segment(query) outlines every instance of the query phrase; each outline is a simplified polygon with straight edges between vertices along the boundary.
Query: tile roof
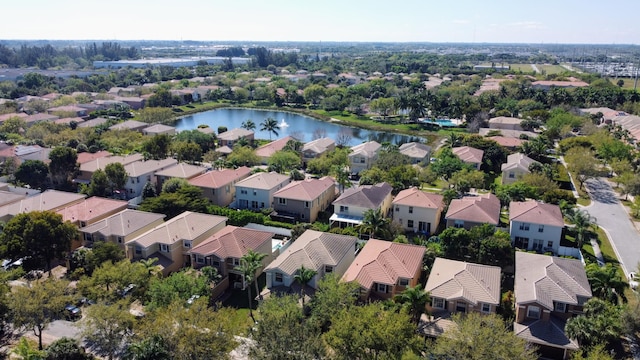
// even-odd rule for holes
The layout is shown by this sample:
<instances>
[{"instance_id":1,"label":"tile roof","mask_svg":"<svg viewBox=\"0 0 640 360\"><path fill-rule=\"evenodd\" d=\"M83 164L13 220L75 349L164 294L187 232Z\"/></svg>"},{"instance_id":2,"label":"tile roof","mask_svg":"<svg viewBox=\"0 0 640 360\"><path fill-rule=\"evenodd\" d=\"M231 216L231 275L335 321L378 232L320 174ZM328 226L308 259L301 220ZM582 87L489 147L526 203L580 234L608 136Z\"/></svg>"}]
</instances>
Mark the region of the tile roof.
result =
<instances>
[{"instance_id":1,"label":"tile roof","mask_svg":"<svg viewBox=\"0 0 640 360\"><path fill-rule=\"evenodd\" d=\"M501 116L489 119L489 124L500 124L519 125L523 120L523 119L511 117Z\"/></svg>"},{"instance_id":2,"label":"tile roof","mask_svg":"<svg viewBox=\"0 0 640 360\"><path fill-rule=\"evenodd\" d=\"M501 170L503 171L512 169L517 168L528 171L531 164L538 162L521 153L515 153L507 156L507 162L501 165Z\"/></svg>"},{"instance_id":3,"label":"tile roof","mask_svg":"<svg viewBox=\"0 0 640 360\"><path fill-rule=\"evenodd\" d=\"M79 117L74 117L70 118L62 118L54 120L55 125L56 124L63 125L68 125L74 122L77 123L83 123L85 120Z\"/></svg>"},{"instance_id":4,"label":"tile roof","mask_svg":"<svg viewBox=\"0 0 640 360\"><path fill-rule=\"evenodd\" d=\"M99 117L97 118L91 119L79 124L78 125L79 128L88 127L94 127L107 123L109 120L105 118Z\"/></svg>"},{"instance_id":5,"label":"tile roof","mask_svg":"<svg viewBox=\"0 0 640 360\"><path fill-rule=\"evenodd\" d=\"M456 147L452 148L452 152L457 156L464 162L471 163L482 163L482 160L484 152L483 150L477 149L467 146L463 146L461 147Z\"/></svg>"},{"instance_id":6,"label":"tile roof","mask_svg":"<svg viewBox=\"0 0 640 360\"><path fill-rule=\"evenodd\" d=\"M563 227L564 223L562 213L558 205L543 203L533 200L522 202L511 202L509 208L509 220L530 223Z\"/></svg>"},{"instance_id":7,"label":"tile roof","mask_svg":"<svg viewBox=\"0 0 640 360\"><path fill-rule=\"evenodd\" d=\"M335 146L335 141L327 137L313 140L303 145L302 152L311 152L317 154L323 153L333 146Z\"/></svg>"},{"instance_id":8,"label":"tile roof","mask_svg":"<svg viewBox=\"0 0 640 360\"><path fill-rule=\"evenodd\" d=\"M392 285L397 283L399 278L412 279L422 266L422 260L426 250L425 246L395 243L388 241L373 239L369 239L341 279L348 282L357 281L364 288L371 289L374 283Z\"/></svg>"},{"instance_id":9,"label":"tile roof","mask_svg":"<svg viewBox=\"0 0 640 360\"><path fill-rule=\"evenodd\" d=\"M484 136L489 135L490 132L498 131L503 137L514 138L519 139L520 135L525 135L529 138L534 138L539 136L539 134L534 132L528 131L515 130L507 129L497 129L483 128L479 128L479 135Z\"/></svg>"},{"instance_id":10,"label":"tile roof","mask_svg":"<svg viewBox=\"0 0 640 360\"><path fill-rule=\"evenodd\" d=\"M197 246L192 248L191 253L206 256L214 255L221 259L232 258L240 258L249 252L249 250L254 250L259 248L266 242L270 243L274 235L272 232L262 231L227 225L226 227L204 240Z\"/></svg>"},{"instance_id":11,"label":"tile roof","mask_svg":"<svg viewBox=\"0 0 640 360\"><path fill-rule=\"evenodd\" d=\"M177 164L156 172L155 175L158 176L172 177L178 178L189 179L206 172L207 168L202 166L195 165L184 163L177 163Z\"/></svg>"},{"instance_id":12,"label":"tile roof","mask_svg":"<svg viewBox=\"0 0 640 360\"><path fill-rule=\"evenodd\" d=\"M328 188L335 185L332 178L326 176L320 179L313 179L313 178L292 182L274 193L274 197L291 199L295 200L310 201L317 198Z\"/></svg>"},{"instance_id":13,"label":"tile roof","mask_svg":"<svg viewBox=\"0 0 640 360\"><path fill-rule=\"evenodd\" d=\"M207 188L219 188L238 180L245 178L251 173L251 169L243 166L236 169L230 169L214 170L195 177L189 180L189 183L195 186Z\"/></svg>"},{"instance_id":14,"label":"tile roof","mask_svg":"<svg viewBox=\"0 0 640 360\"><path fill-rule=\"evenodd\" d=\"M158 171L162 170L175 164L177 164L177 160L172 158L168 158L161 160L149 160L145 161L143 160L130 163L124 166L125 170L129 177L136 177L147 174L154 173Z\"/></svg>"},{"instance_id":15,"label":"tile roof","mask_svg":"<svg viewBox=\"0 0 640 360\"><path fill-rule=\"evenodd\" d=\"M218 139L220 140L233 141L237 140L243 137L249 137L255 134L254 133L253 131L242 128L235 128L222 133L218 135Z\"/></svg>"},{"instance_id":16,"label":"tile roof","mask_svg":"<svg viewBox=\"0 0 640 360\"><path fill-rule=\"evenodd\" d=\"M242 180L238 181L235 185L237 187L244 187L248 188L257 189L269 190L286 181L290 179L290 177L286 175L280 174L276 172L260 172L252 175Z\"/></svg>"},{"instance_id":17,"label":"tile roof","mask_svg":"<svg viewBox=\"0 0 640 360\"><path fill-rule=\"evenodd\" d=\"M161 133L174 130L176 129L175 127L162 124L157 124L146 127L142 130L148 133Z\"/></svg>"},{"instance_id":18,"label":"tile roof","mask_svg":"<svg viewBox=\"0 0 640 360\"><path fill-rule=\"evenodd\" d=\"M522 139L510 137L500 136L490 136L492 137L488 137L488 139L492 140L499 144L500 146L513 148L521 146L523 143L527 141Z\"/></svg>"},{"instance_id":19,"label":"tile roof","mask_svg":"<svg viewBox=\"0 0 640 360\"><path fill-rule=\"evenodd\" d=\"M58 116L44 113L38 113L36 114L30 115L25 118L24 119L26 123L33 123L43 121L51 121L56 120L59 118Z\"/></svg>"},{"instance_id":20,"label":"tile roof","mask_svg":"<svg viewBox=\"0 0 640 360\"><path fill-rule=\"evenodd\" d=\"M362 185L346 189L332 204L335 205L346 205L370 209L377 209L382 205L384 201L391 193L393 189L392 186L385 182L373 185Z\"/></svg>"},{"instance_id":21,"label":"tile roof","mask_svg":"<svg viewBox=\"0 0 640 360\"><path fill-rule=\"evenodd\" d=\"M211 215L187 211L179 215L135 238L127 243L135 243L145 248L157 243L166 244L170 245L178 241L187 240L194 240L208 231L222 223L226 223L229 218L215 215Z\"/></svg>"},{"instance_id":22,"label":"tile roof","mask_svg":"<svg viewBox=\"0 0 640 360\"><path fill-rule=\"evenodd\" d=\"M537 303L553 312L554 308L553 300L568 304L583 305L592 295L591 290L584 267L580 260L549 256L517 251L515 259L515 275L514 296L517 304Z\"/></svg>"},{"instance_id":23,"label":"tile roof","mask_svg":"<svg viewBox=\"0 0 640 360\"><path fill-rule=\"evenodd\" d=\"M441 258L436 258L424 289L433 296L450 300L457 299L462 299L475 305L480 302L498 305L501 299L500 287L501 277L501 271L500 267L477 264Z\"/></svg>"},{"instance_id":24,"label":"tile roof","mask_svg":"<svg viewBox=\"0 0 640 360\"><path fill-rule=\"evenodd\" d=\"M19 194L4 190L0 190L0 207L17 202L27 197L25 194ZM0 186L0 188L4 188L5 187ZM1 186L3 183L0 183ZM8 186L7 184L7 188L8 190Z\"/></svg>"},{"instance_id":25,"label":"tile roof","mask_svg":"<svg viewBox=\"0 0 640 360\"><path fill-rule=\"evenodd\" d=\"M165 214L152 213L129 209L124 210L105 219L99 221L81 229L82 232L89 233L94 233L98 232L102 234L106 237L111 236L126 236L135 232L165 217Z\"/></svg>"},{"instance_id":26,"label":"tile roof","mask_svg":"<svg viewBox=\"0 0 640 360\"><path fill-rule=\"evenodd\" d=\"M411 187L413 188L405 189L398 193L392 203L392 204L396 205L402 205L425 208L439 209L443 208L444 204L443 199L444 199L443 195L431 193L424 192L415 187Z\"/></svg>"},{"instance_id":27,"label":"tile roof","mask_svg":"<svg viewBox=\"0 0 640 360\"><path fill-rule=\"evenodd\" d=\"M80 164L80 171L93 172L99 169L105 170L104 169L108 164L115 163L120 163L124 165L137 161L143 160L143 155L139 154L134 154L126 156L115 156L103 157L84 163Z\"/></svg>"},{"instance_id":28,"label":"tile roof","mask_svg":"<svg viewBox=\"0 0 640 360\"><path fill-rule=\"evenodd\" d=\"M264 270L274 269L278 269L285 273L293 275L303 264L307 268L319 271L323 265L337 266L350 251L355 251L356 237L323 232L312 230L307 230L299 237L283 252L272 262Z\"/></svg>"},{"instance_id":29,"label":"tile roof","mask_svg":"<svg viewBox=\"0 0 640 360\"><path fill-rule=\"evenodd\" d=\"M576 341L569 339L564 332L565 322L552 316L549 321L540 320L530 321L523 323L514 323L514 331L517 336L522 338L529 342L537 344L555 347L559 347L565 349L576 350L580 348Z\"/></svg>"},{"instance_id":30,"label":"tile roof","mask_svg":"<svg viewBox=\"0 0 640 360\"><path fill-rule=\"evenodd\" d=\"M77 163L79 164L83 164L87 162L92 161L99 158L111 156L111 153L107 151L99 151L95 153L86 152L78 153L77 156Z\"/></svg>"},{"instance_id":31,"label":"tile roof","mask_svg":"<svg viewBox=\"0 0 640 360\"><path fill-rule=\"evenodd\" d=\"M359 155L364 156L370 158L374 156L380 149L382 147L381 144L375 141L369 141L364 143L356 145L351 148L351 153L349 153L349 157Z\"/></svg>"},{"instance_id":32,"label":"tile roof","mask_svg":"<svg viewBox=\"0 0 640 360\"><path fill-rule=\"evenodd\" d=\"M57 211L57 213L63 216L63 220L72 222L83 221L89 221L101 217L106 213L126 209L128 201L109 199L95 196L86 199L82 202L65 207Z\"/></svg>"},{"instance_id":33,"label":"tile roof","mask_svg":"<svg viewBox=\"0 0 640 360\"><path fill-rule=\"evenodd\" d=\"M122 122L109 127L110 130L117 130L136 129L140 129L149 126L149 124L147 123L142 122L133 120L129 120Z\"/></svg>"},{"instance_id":34,"label":"tile roof","mask_svg":"<svg viewBox=\"0 0 640 360\"><path fill-rule=\"evenodd\" d=\"M494 195L490 193L484 195L472 196L466 196L460 199L455 199L451 201L445 218L447 219L460 220L479 223L487 223L495 225L499 225L500 211L500 200Z\"/></svg>"},{"instance_id":35,"label":"tile roof","mask_svg":"<svg viewBox=\"0 0 640 360\"><path fill-rule=\"evenodd\" d=\"M402 144L399 148L399 152L412 158L418 158L420 159L426 157L431 151L431 147L427 145L421 143L413 142Z\"/></svg>"},{"instance_id":36,"label":"tile roof","mask_svg":"<svg viewBox=\"0 0 640 360\"><path fill-rule=\"evenodd\" d=\"M30 196L18 202L6 205L0 208L0 217L7 215L14 216L18 214L33 211L58 210L68 204L75 202L80 201L87 196L83 194L72 193L54 190L47 190L45 192Z\"/></svg>"},{"instance_id":37,"label":"tile roof","mask_svg":"<svg viewBox=\"0 0 640 360\"><path fill-rule=\"evenodd\" d=\"M273 141L261 146L256 149L256 155L260 157L268 158L276 152L282 150L290 140L296 140L290 136L286 136L286 137Z\"/></svg>"}]
</instances>

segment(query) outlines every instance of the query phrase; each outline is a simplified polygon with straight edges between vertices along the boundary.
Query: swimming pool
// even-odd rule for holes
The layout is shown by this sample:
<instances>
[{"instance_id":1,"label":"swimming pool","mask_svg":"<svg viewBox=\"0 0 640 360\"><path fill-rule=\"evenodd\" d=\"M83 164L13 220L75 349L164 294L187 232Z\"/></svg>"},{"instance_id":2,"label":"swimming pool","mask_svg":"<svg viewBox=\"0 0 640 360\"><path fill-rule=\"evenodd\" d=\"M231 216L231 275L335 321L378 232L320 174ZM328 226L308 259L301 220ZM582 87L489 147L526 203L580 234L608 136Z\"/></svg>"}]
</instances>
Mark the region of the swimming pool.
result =
<instances>
[{"instance_id":1,"label":"swimming pool","mask_svg":"<svg viewBox=\"0 0 640 360\"><path fill-rule=\"evenodd\" d=\"M450 119L437 119L433 120L427 119L421 119L420 121L427 124L437 125L443 127L456 127L459 125Z\"/></svg>"},{"instance_id":2,"label":"swimming pool","mask_svg":"<svg viewBox=\"0 0 640 360\"><path fill-rule=\"evenodd\" d=\"M283 246L283 241L281 240L276 239L272 239L272 252L274 252L279 249Z\"/></svg>"}]
</instances>

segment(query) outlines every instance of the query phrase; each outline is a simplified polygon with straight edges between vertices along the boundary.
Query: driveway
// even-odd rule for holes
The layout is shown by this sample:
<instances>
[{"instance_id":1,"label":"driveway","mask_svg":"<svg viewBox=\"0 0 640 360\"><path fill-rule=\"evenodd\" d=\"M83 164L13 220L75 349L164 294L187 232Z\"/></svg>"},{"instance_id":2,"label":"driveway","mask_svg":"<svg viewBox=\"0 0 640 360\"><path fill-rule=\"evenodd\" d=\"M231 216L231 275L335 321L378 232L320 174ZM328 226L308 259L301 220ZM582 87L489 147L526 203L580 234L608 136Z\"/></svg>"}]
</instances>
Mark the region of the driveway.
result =
<instances>
[{"instance_id":1,"label":"driveway","mask_svg":"<svg viewBox=\"0 0 640 360\"><path fill-rule=\"evenodd\" d=\"M595 217L599 226L606 230L618 258L626 274L637 269L640 258L640 235L632 222L623 206L607 181L601 178L588 180L585 185L591 196L592 204L584 208L590 215Z\"/></svg>"}]
</instances>

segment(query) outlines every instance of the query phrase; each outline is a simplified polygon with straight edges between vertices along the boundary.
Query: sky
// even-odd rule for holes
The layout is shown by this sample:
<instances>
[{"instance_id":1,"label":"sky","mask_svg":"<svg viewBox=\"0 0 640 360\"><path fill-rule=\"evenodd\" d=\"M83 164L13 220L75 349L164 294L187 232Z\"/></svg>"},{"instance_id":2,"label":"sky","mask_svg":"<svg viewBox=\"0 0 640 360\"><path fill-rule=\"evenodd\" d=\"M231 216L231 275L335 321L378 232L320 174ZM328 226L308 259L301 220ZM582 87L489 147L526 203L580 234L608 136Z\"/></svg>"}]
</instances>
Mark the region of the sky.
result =
<instances>
[{"instance_id":1,"label":"sky","mask_svg":"<svg viewBox=\"0 0 640 360\"><path fill-rule=\"evenodd\" d=\"M579 1L575 0L393 0L322 0L241 0L237 1L205 0L36 0L22 1L2 0L0 7L0 39L79 40L195 40L228 41L307 41L392 42L515 43L640 44L640 0Z\"/></svg>"}]
</instances>

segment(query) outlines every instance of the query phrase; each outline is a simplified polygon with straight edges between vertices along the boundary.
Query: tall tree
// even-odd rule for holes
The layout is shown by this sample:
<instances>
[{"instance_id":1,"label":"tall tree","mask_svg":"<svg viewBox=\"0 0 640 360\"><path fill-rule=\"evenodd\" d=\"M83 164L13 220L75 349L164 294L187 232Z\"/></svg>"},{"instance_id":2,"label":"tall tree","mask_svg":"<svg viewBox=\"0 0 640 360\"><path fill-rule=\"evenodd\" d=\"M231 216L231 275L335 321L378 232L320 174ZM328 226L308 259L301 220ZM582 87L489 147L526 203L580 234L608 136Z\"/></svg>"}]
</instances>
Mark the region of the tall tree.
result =
<instances>
[{"instance_id":1,"label":"tall tree","mask_svg":"<svg viewBox=\"0 0 640 360\"><path fill-rule=\"evenodd\" d=\"M609 264L602 267L595 263L591 263L585 268L588 279L592 289L593 295L599 298L610 302L614 304L618 304L618 298L622 299L623 302L628 302L624 292L628 286L627 282L622 278L618 272L616 267Z\"/></svg>"},{"instance_id":2,"label":"tall tree","mask_svg":"<svg viewBox=\"0 0 640 360\"><path fill-rule=\"evenodd\" d=\"M242 123L241 127L247 130L254 131L256 128L256 124L250 118Z\"/></svg>"},{"instance_id":3,"label":"tall tree","mask_svg":"<svg viewBox=\"0 0 640 360\"><path fill-rule=\"evenodd\" d=\"M281 150L274 153L268 160L269 170L271 171L275 171L279 173L285 173L300 168L301 164L301 158L297 153L290 151L285 150Z\"/></svg>"},{"instance_id":4,"label":"tall tree","mask_svg":"<svg viewBox=\"0 0 640 360\"><path fill-rule=\"evenodd\" d=\"M577 340L579 344L586 346L598 344L606 344L620 337L622 333L621 308L611 303L599 298L593 298L586 302L583 309L584 313L580 315L570 318L565 325L565 331L568 337Z\"/></svg>"},{"instance_id":5,"label":"tall tree","mask_svg":"<svg viewBox=\"0 0 640 360\"><path fill-rule=\"evenodd\" d=\"M576 243L578 248L581 249L584 242L591 230L594 230L596 227L596 223L597 219L584 210L576 210L567 215L568 220L573 223L573 230L575 234Z\"/></svg>"},{"instance_id":6,"label":"tall tree","mask_svg":"<svg viewBox=\"0 0 640 360\"><path fill-rule=\"evenodd\" d=\"M271 136L272 132L275 136L278 136L278 130L280 130L280 127L275 119L268 117L260 124L261 126L260 131L267 131L269 134L269 138L271 141Z\"/></svg>"},{"instance_id":7,"label":"tall tree","mask_svg":"<svg viewBox=\"0 0 640 360\"><path fill-rule=\"evenodd\" d=\"M103 303L96 304L87 308L87 314L83 324L82 323L83 334L91 343L94 349L101 355L106 355L109 360L114 359L118 354L123 352L127 345L130 338L133 334L133 326L134 318L129 311L129 304L124 299L116 303L108 305Z\"/></svg>"},{"instance_id":8,"label":"tall tree","mask_svg":"<svg viewBox=\"0 0 640 360\"><path fill-rule=\"evenodd\" d=\"M68 282L60 280L48 280L32 282L30 287L23 287L19 286L14 288L8 302L11 318L14 326L26 330L30 330L38 339L39 349L43 350L42 336L42 332L51 322L60 317L64 310L66 304L70 301L70 297L66 293Z\"/></svg>"},{"instance_id":9,"label":"tall tree","mask_svg":"<svg viewBox=\"0 0 640 360\"><path fill-rule=\"evenodd\" d=\"M71 242L77 235L77 228L69 222L63 222L61 215L51 211L34 211L19 214L8 221L0 235L0 254L3 258L16 259L28 257L32 258L36 264L45 265L47 270L51 273L51 264L54 259L62 259L70 248Z\"/></svg>"},{"instance_id":10,"label":"tall tree","mask_svg":"<svg viewBox=\"0 0 640 360\"><path fill-rule=\"evenodd\" d=\"M152 137L145 141L142 145L142 149L145 153L149 154L150 158L156 160L161 160L166 158L171 144L171 136L164 134L160 134Z\"/></svg>"},{"instance_id":11,"label":"tall tree","mask_svg":"<svg viewBox=\"0 0 640 360\"><path fill-rule=\"evenodd\" d=\"M341 281L340 277L333 272L324 276L317 284L317 290L314 295L310 304L312 316L324 330L329 328L332 313L348 308L356 304L359 293L359 284L356 282L345 282Z\"/></svg>"},{"instance_id":12,"label":"tall tree","mask_svg":"<svg viewBox=\"0 0 640 360\"><path fill-rule=\"evenodd\" d=\"M419 324L421 315L426 310L426 304L430 302L430 296L424 289L421 284L417 284L416 286L407 288L393 298L395 302L407 307L411 316L411 320L417 325Z\"/></svg>"},{"instance_id":13,"label":"tall tree","mask_svg":"<svg viewBox=\"0 0 640 360\"><path fill-rule=\"evenodd\" d=\"M363 217L362 223L358 225L360 232L367 233L370 237L374 237L382 239L387 239L389 236L389 228L390 220L384 216L381 209L379 208L377 209L370 209L364 212Z\"/></svg>"},{"instance_id":14,"label":"tall tree","mask_svg":"<svg viewBox=\"0 0 640 360\"><path fill-rule=\"evenodd\" d=\"M77 153L75 149L65 146L57 146L49 154L50 163L49 164L49 170L54 182L61 188L66 188L72 179L78 169L77 158Z\"/></svg>"},{"instance_id":15,"label":"tall tree","mask_svg":"<svg viewBox=\"0 0 640 360\"><path fill-rule=\"evenodd\" d=\"M307 268L305 268L303 264L297 271L294 277L294 281L298 282L301 287L301 292L302 306L304 309L305 303L305 286L317 275L317 271Z\"/></svg>"},{"instance_id":16,"label":"tall tree","mask_svg":"<svg viewBox=\"0 0 640 360\"><path fill-rule=\"evenodd\" d=\"M45 360L92 360L95 358L91 355L86 353L83 347L79 344L78 340L70 338L62 337L46 347L46 355Z\"/></svg>"},{"instance_id":17,"label":"tall tree","mask_svg":"<svg viewBox=\"0 0 640 360\"><path fill-rule=\"evenodd\" d=\"M249 249L247 253L241 258L241 262L244 262L250 265L250 267L254 268L254 273L261 269L263 265L263 259L269 255L262 253L256 252L251 249ZM254 275L254 281L256 293L256 296L259 296L260 290L258 284L257 276Z\"/></svg>"},{"instance_id":18,"label":"tall tree","mask_svg":"<svg viewBox=\"0 0 640 360\"><path fill-rule=\"evenodd\" d=\"M109 181L105 171L101 169L97 169L92 175L91 180L88 186L83 188L83 192L90 196L96 196L105 197L111 195L109 192Z\"/></svg>"},{"instance_id":19,"label":"tall tree","mask_svg":"<svg viewBox=\"0 0 640 360\"><path fill-rule=\"evenodd\" d=\"M18 167L14 174L15 181L20 184L25 184L31 187L31 188L38 189L44 186L47 181L49 170L47 165L43 162L39 160L26 160Z\"/></svg>"},{"instance_id":20,"label":"tall tree","mask_svg":"<svg viewBox=\"0 0 640 360\"><path fill-rule=\"evenodd\" d=\"M122 190L124 187L128 179L128 174L124 167L121 163L112 163L105 166L105 172L109 181L112 190Z\"/></svg>"}]
</instances>

